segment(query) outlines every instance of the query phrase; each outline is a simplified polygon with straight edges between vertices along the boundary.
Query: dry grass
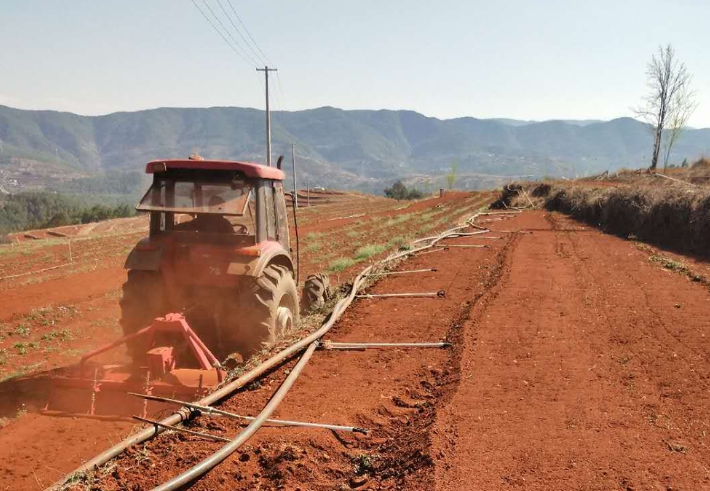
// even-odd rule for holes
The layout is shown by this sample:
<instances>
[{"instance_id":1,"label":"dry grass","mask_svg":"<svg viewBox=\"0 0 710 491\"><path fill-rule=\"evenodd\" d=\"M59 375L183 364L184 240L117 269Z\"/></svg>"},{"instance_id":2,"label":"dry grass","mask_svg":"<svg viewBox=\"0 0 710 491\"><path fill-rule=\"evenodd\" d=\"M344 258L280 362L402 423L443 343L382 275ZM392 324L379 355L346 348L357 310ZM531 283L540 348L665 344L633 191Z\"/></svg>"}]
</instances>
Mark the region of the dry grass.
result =
<instances>
[{"instance_id":1,"label":"dry grass","mask_svg":"<svg viewBox=\"0 0 710 491\"><path fill-rule=\"evenodd\" d=\"M706 255L710 249L710 190L701 188L657 187L649 188L627 187L602 187L557 184L550 186L545 198L545 205L547 209L564 212L578 219L600 227L609 232L625 236L633 236L645 241L685 251ZM532 189L532 194L539 190L543 183Z\"/></svg>"},{"instance_id":2,"label":"dry grass","mask_svg":"<svg viewBox=\"0 0 710 491\"><path fill-rule=\"evenodd\" d=\"M678 172L686 179L690 182L699 185L707 185L710 181L710 158L702 157L691 165L688 169L680 169Z\"/></svg>"},{"instance_id":3,"label":"dry grass","mask_svg":"<svg viewBox=\"0 0 710 491\"><path fill-rule=\"evenodd\" d=\"M490 209L498 209L502 210L512 208L528 208L532 205L533 208L540 208L544 203L543 195L538 190L538 195L531 192L539 188L549 192L550 183L543 182L532 186L528 183L512 183L505 185L502 189L500 197L490 205Z\"/></svg>"},{"instance_id":4,"label":"dry grass","mask_svg":"<svg viewBox=\"0 0 710 491\"><path fill-rule=\"evenodd\" d=\"M581 179L578 181L590 183L601 181L611 182L631 186L657 186L661 187L672 186L710 186L710 159L706 157L702 157L691 163L686 167L670 167L666 169L658 168L654 173L645 168L641 169L621 169L614 173L604 173L599 175ZM658 174L672 178L670 179L664 179Z\"/></svg>"}]
</instances>

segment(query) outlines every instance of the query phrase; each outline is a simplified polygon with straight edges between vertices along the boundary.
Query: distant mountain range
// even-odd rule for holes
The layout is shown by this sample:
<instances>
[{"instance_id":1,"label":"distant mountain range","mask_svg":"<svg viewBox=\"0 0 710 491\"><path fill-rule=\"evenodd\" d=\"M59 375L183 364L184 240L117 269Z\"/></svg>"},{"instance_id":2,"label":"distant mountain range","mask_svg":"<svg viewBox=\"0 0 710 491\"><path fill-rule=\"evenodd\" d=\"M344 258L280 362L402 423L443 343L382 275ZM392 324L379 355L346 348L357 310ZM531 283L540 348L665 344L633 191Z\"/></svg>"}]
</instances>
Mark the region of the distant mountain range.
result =
<instances>
[{"instance_id":1,"label":"distant mountain range","mask_svg":"<svg viewBox=\"0 0 710 491\"><path fill-rule=\"evenodd\" d=\"M494 121L513 126L521 126L543 122L544 121L526 120L519 120L507 118L493 118L491 119L485 119L488 121ZM550 120L546 122L555 121L559 121L570 124L580 126L586 126L590 124L596 123L600 123L604 122L603 120L590 119L586 120Z\"/></svg>"},{"instance_id":2,"label":"distant mountain range","mask_svg":"<svg viewBox=\"0 0 710 491\"><path fill-rule=\"evenodd\" d=\"M286 155L290 167L290 143L296 144L300 184L378 192L399 178L421 187L435 189L442 186L452 161L458 161L458 188L491 187L512 176L577 176L625 167L641 167L649 164L652 139L648 126L629 117L607 121L550 121L538 122L503 119L479 119L468 117L445 120L428 117L412 111L372 110L344 110L328 107L309 110L272 113L273 153ZM32 187L41 187L123 193L127 182L138 182L124 174L142 172L144 163L152 159L183 157L195 152L207 158L225 158L264 161L264 112L256 109L229 107L199 108L164 108L134 112L123 112L100 116L82 116L65 112L20 110L0 105L0 193ZM710 129L688 129L676 144L671 160L675 162L710 154ZM112 189L114 181L121 181L122 190Z\"/></svg>"}]
</instances>

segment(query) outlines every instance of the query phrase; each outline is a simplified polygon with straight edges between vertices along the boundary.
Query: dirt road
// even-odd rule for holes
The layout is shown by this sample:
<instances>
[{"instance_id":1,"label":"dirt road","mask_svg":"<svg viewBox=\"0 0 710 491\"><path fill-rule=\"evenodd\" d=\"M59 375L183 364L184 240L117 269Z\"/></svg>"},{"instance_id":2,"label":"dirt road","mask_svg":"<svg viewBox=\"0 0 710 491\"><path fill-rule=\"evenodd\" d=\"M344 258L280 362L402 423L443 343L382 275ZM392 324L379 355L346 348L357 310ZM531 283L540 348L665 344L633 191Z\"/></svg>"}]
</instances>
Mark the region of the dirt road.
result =
<instances>
[{"instance_id":1,"label":"dirt road","mask_svg":"<svg viewBox=\"0 0 710 491\"><path fill-rule=\"evenodd\" d=\"M599 233L555 215L554 219L539 212L519 218L518 225L535 232L519 237L507 256L503 277L465 327L464 345L460 362L462 376L450 401L438 412L432 451L444 456L436 465L436 490L551 489L688 489L707 489L710 485L710 454L706 442L709 421L708 392L710 325L710 296L707 290L674 273L655 267L633 243Z\"/></svg>"}]
</instances>

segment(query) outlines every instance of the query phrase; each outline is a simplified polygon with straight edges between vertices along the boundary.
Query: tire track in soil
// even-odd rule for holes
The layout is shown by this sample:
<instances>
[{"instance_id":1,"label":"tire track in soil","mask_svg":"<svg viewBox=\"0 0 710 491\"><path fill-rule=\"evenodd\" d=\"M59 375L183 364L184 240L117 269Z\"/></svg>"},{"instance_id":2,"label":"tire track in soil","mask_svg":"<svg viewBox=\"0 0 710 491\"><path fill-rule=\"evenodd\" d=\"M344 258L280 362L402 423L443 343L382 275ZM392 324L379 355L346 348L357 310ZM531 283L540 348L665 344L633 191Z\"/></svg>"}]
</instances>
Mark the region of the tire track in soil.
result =
<instances>
[{"instance_id":1,"label":"tire track in soil","mask_svg":"<svg viewBox=\"0 0 710 491\"><path fill-rule=\"evenodd\" d=\"M676 459L659 469L648 469L637 472L625 471L620 481L629 488L706 489L710 484L710 471L707 466L710 453L704 437L709 432L707 403L710 339L705 318L693 314L710 311L710 297L705 289L681 276L649 265L645 255L630 244L620 251L613 238L604 235L593 252L571 236L571 242L581 257L591 258L594 251L602 258L613 258L615 263L612 267L625 280L623 289L597 270L586 266L591 261L580 261L594 285L607 299L601 315L613 333L608 340L610 356L620 367L616 383L626 389L629 419L646 422L653 429L644 454L639 459L651 457L658 462L668 461L670 453ZM640 274L632 267L634 260L655 274L656 278L651 283L648 275ZM626 267L620 266L622 262L632 263ZM619 316L627 322L618 322ZM628 305L637 306L630 311ZM634 427L631 421L626 427Z\"/></svg>"},{"instance_id":2,"label":"tire track in soil","mask_svg":"<svg viewBox=\"0 0 710 491\"><path fill-rule=\"evenodd\" d=\"M388 441L375 450L388 458L380 463L378 470L380 481L378 486L371 482L367 489L390 489L381 479L390 475L397 477L394 489L419 490L433 489L435 479L434 462L445 457L444 453L439 450L435 455L432 451L431 433L435 424L438 410L450 402L461 380L461 358L466 346L467 339L464 335L464 325L474 317L485 311L485 305L495 298L500 288L501 281L505 276L507 259L518 243L519 235L512 234L497 253L494 264L486 267L488 275L481 284L482 290L474 294L472 298L463 302L455 319L450 325L446 338L453 346L450 356L442 370L433 372L435 376L435 385L426 380L421 383L427 391L427 395L435 397L434 401L421 411L405 426L390 423L387 429Z\"/></svg>"},{"instance_id":3,"label":"tire track in soil","mask_svg":"<svg viewBox=\"0 0 710 491\"><path fill-rule=\"evenodd\" d=\"M434 447L447 454L437 461L435 489L445 491L457 489L490 490L518 487L526 489L708 489L710 452L705 444L708 431L707 386L710 370L705 354L710 348L710 327L706 321L710 298L705 290L677 274L670 274L649 264L646 258L632 243L596 231L581 234L567 226L577 223L537 212L521 218L531 228L548 228L523 237L510 256L511 266L483 315L470 321L463 332L470 338L462 357L462 380L449 405L440 411L434 435ZM466 377L467 366L473 371Z\"/></svg>"},{"instance_id":4,"label":"tire track in soil","mask_svg":"<svg viewBox=\"0 0 710 491\"><path fill-rule=\"evenodd\" d=\"M496 268L486 285L484 290L474 300L465 318L461 318L461 323L452 326L455 333L454 352L450 365L455 375L442 385L443 391L438 403L439 413L452 403L462 382L471 379L471 363L468 359L464 365L464 353L475 349L478 339L474 326L478 325L486 314L489 305L497 299L501 291L509 282L512 256L519 245L521 238L514 226L510 226L511 233L510 238L497 256ZM436 420L431 422L433 426L430 430L434 441L430 443L434 460L436 464L432 470L433 479L429 481L424 489L435 489L439 476L439 469L448 467L448 456L455 452L458 430L454 425L440 424L440 417Z\"/></svg>"}]
</instances>

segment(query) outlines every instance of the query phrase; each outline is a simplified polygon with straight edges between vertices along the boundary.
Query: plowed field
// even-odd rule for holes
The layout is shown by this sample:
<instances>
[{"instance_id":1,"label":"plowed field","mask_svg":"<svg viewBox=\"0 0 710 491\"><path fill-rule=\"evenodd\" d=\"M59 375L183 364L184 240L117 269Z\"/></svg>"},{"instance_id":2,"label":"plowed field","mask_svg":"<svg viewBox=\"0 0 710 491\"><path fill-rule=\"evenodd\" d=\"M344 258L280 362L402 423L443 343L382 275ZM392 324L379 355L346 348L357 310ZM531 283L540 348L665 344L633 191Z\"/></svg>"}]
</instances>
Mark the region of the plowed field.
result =
<instances>
[{"instance_id":1,"label":"plowed field","mask_svg":"<svg viewBox=\"0 0 710 491\"><path fill-rule=\"evenodd\" d=\"M38 482L47 485L120 437L132 424L125 422L102 422L86 419L60 419L40 414L46 402L48 390L47 374L53 369L75 363L82 354L120 337L118 302L126 275L122 265L127 253L139 238L146 234L147 221L142 217L76 227L71 238L49 238L45 240L21 240L0 250L0 294L0 489L39 489ZM445 197L407 203L366 195L322 192L312 194L312 206L298 209L302 278L311 273L330 271L334 283L348 280L369 262L382 257L416 237L440 231L486 206L492 194L449 193ZM69 262L70 242L73 262Z\"/></svg>"},{"instance_id":2,"label":"plowed field","mask_svg":"<svg viewBox=\"0 0 710 491\"><path fill-rule=\"evenodd\" d=\"M349 352L318 350L274 417L367 427L368 436L300 428L264 428L236 454L191 487L196 490L284 489L288 490L377 489L430 490L562 489L595 490L693 490L710 488L710 452L706 444L710 407L707 403L710 368L710 294L705 286L653 259L659 252L579 224L557 214L534 211L503 221L487 222L497 240L463 237L444 241L450 245L487 244L487 249L455 247L409 259L398 266L403 269L436 268L434 272L385 278L370 289L374 293L446 291L445 298L358 299L326 337L334 341L451 341L451 349L384 349ZM304 226L304 263L311 272L329 268L344 281L371 260L398 246L399 241L443 229L477 210L490 196L455 194L416 204L405 210L383 209L360 218L354 205L336 214L336 220L314 220ZM129 430L117 423L76 420L63 421L37 414L30 408L0 431L0 489L40 489ZM128 451L74 489L149 489L197 463L223 444L169 432ZM57 326L91 325L90 314L110 310L117 317L115 292L122 278L116 265L46 281L64 282L55 296L64 306L82 296L70 278L77 278L88 293L78 308L57 314ZM221 408L244 414L257 414L286 375L279 369L223 403ZM229 420L200 417L191 422L191 428L227 437L235 436L240 428ZM31 284L2 291L19 296L8 309L10 328L16 328L22 291L40 287ZM387 243L386 248L361 260L363 246ZM13 391L28 387L26 378L4 382ZM90 286L102 283L101 270L112 290ZM44 318L39 315L30 328L39 331Z\"/></svg>"}]
</instances>

